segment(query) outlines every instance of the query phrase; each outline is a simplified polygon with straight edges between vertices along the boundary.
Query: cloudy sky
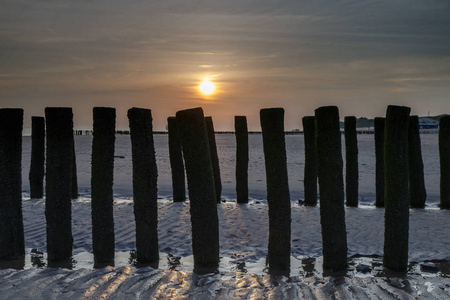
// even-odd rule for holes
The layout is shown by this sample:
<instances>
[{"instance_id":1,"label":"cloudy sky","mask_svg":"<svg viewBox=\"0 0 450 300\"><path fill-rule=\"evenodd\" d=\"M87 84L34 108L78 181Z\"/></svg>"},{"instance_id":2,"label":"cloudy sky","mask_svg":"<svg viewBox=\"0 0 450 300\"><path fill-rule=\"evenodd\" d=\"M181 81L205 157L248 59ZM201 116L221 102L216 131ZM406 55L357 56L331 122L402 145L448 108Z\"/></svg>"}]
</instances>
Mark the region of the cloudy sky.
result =
<instances>
[{"instance_id":1,"label":"cloudy sky","mask_svg":"<svg viewBox=\"0 0 450 300\"><path fill-rule=\"evenodd\" d=\"M152 109L155 130L164 130L167 117L179 110L201 106L207 115L212 115L217 130L233 130L234 115L247 115L250 130L259 130L259 109L266 107L285 107L285 129L301 128L301 116L313 114L315 108L325 105L338 105L342 120L345 115L373 117L384 115L388 104L406 105L412 107L412 113L420 115L450 113L450 0L347 1L181 0L135 0L131 1L107 0L49 0L45 1L1 0L0 5L0 107L21 107L25 109L25 126L29 126L31 115L43 115L45 106L73 106L75 127L89 129L92 125L92 106L108 106L117 108L117 129L127 129L126 109L134 106ZM197 87L205 77L216 85L216 92L209 96L202 95Z\"/></svg>"}]
</instances>

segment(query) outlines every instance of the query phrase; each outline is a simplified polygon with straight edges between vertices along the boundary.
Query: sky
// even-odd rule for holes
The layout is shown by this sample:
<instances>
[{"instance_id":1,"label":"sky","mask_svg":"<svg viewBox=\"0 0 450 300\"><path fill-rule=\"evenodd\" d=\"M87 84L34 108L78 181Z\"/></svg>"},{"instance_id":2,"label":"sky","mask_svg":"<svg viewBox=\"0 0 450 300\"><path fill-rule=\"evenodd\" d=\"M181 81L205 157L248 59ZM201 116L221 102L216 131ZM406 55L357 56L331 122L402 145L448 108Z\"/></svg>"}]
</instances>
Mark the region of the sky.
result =
<instances>
[{"instance_id":1,"label":"sky","mask_svg":"<svg viewBox=\"0 0 450 300\"><path fill-rule=\"evenodd\" d=\"M73 107L75 128L92 128L92 108L96 106L116 107L116 129L128 129L127 110L133 106L152 109L154 130L165 130L167 117L181 110L201 106L206 115L213 116L215 130L234 130L234 115L247 115L249 130L260 130L259 109L270 107L283 107L285 111L285 130L301 128L301 117L312 114L318 106L338 105L341 119L348 115L371 118L385 115L387 105L404 105L412 107L412 113L422 116L450 113L450 0L347 1L293 0L276 1L254 0L145 0L76 0L0 0L0 107L22 107L25 112L24 126L30 126L31 115L44 115L45 106ZM207 97L197 88L205 77L214 83L217 91Z\"/></svg>"}]
</instances>

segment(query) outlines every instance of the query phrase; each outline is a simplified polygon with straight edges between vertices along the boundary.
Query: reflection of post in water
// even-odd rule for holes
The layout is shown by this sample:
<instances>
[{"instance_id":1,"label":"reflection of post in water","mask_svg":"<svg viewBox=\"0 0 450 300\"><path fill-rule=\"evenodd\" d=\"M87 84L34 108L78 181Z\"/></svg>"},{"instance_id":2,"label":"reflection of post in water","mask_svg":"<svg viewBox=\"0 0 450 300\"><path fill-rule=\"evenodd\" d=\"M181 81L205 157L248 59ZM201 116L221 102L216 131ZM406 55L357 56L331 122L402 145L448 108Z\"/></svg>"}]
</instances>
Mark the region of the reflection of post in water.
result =
<instances>
[{"instance_id":1,"label":"reflection of post in water","mask_svg":"<svg viewBox=\"0 0 450 300\"><path fill-rule=\"evenodd\" d=\"M316 272L315 265L316 259L311 257L312 258L307 258L302 260L302 266L304 273L303 277L310 277L315 275L315 270Z\"/></svg>"},{"instance_id":2,"label":"reflection of post in water","mask_svg":"<svg viewBox=\"0 0 450 300\"><path fill-rule=\"evenodd\" d=\"M44 253L36 249L32 249L30 254L32 266L33 266L38 268L43 267L46 265L44 259Z\"/></svg>"}]
</instances>

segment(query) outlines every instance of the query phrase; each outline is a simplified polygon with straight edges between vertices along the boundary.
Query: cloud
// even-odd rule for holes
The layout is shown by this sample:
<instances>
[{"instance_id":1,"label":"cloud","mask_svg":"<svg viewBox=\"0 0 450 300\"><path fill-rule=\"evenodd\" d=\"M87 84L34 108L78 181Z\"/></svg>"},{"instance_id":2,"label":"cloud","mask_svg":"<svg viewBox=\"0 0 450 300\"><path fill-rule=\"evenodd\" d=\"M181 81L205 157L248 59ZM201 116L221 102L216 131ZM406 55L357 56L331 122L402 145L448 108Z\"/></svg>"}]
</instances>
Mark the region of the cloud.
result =
<instances>
[{"instance_id":1,"label":"cloud","mask_svg":"<svg viewBox=\"0 0 450 300\"><path fill-rule=\"evenodd\" d=\"M125 2L117 0L81 1L49 0L45 1L5 0L0 3L0 87L1 105L17 104L26 108L58 102L86 107L109 101L111 106L123 105L122 100L136 97L136 103L146 103L145 96L157 98L159 102L152 99L146 101L166 113L170 110L162 107L162 100L174 109L195 103L195 86L201 78L221 74L216 80L221 90L215 103L206 104L210 109L223 117L227 114L226 103L237 102L233 108L252 115L252 109L262 106L285 105L288 112L308 113L314 105L334 103L343 106L343 112L353 110L362 115L384 110L384 106L398 98L399 90L405 98L405 102L419 109L435 105L441 109L445 108L441 101L450 93L450 17L450 2L446 1L328 1L282 1L239 0L220 1L202 0L142 1ZM428 99L426 105L419 100Z\"/></svg>"}]
</instances>

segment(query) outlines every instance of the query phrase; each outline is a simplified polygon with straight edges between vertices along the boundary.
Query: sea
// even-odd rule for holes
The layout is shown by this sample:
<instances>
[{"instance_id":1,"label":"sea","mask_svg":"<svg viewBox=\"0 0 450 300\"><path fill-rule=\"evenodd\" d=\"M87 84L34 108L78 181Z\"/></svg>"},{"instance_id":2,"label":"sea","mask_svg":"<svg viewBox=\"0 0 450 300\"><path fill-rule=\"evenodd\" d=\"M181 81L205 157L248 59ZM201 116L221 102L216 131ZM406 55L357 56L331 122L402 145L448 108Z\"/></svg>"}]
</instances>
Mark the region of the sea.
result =
<instances>
[{"instance_id":1,"label":"sea","mask_svg":"<svg viewBox=\"0 0 450 300\"><path fill-rule=\"evenodd\" d=\"M373 134L359 134L357 137L358 141L359 189L359 202L363 205L375 206L375 147ZM131 144L130 135L117 135L115 143L114 179L113 193L115 198L122 199L132 199L132 167ZM427 195L426 207L438 207L440 174L438 140L438 134L421 134L421 144ZM304 172L304 135L285 135L290 197L292 202L297 202L304 199L304 188L303 184ZM235 201L236 197L235 185L236 143L234 134L216 134L216 139L222 184L222 200L229 202ZM266 201L266 184L264 154L261 134L251 134L249 138L249 159L248 180L250 201ZM169 159L168 136L163 134L154 134L155 151L158 171L158 196L162 199L172 199L172 190L171 171ZM92 136L75 136L75 145L79 193L81 197L90 198ZM29 181L28 176L31 158L31 137L24 135L23 140L22 165L22 191L24 198L29 197ZM342 136L341 146L344 165L343 173L345 179L345 140Z\"/></svg>"}]
</instances>

